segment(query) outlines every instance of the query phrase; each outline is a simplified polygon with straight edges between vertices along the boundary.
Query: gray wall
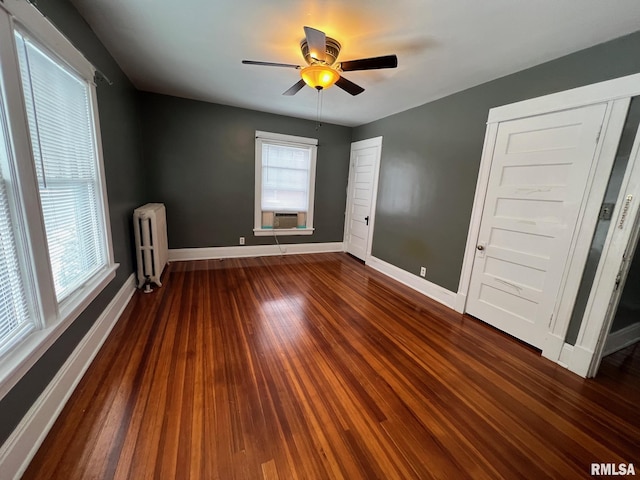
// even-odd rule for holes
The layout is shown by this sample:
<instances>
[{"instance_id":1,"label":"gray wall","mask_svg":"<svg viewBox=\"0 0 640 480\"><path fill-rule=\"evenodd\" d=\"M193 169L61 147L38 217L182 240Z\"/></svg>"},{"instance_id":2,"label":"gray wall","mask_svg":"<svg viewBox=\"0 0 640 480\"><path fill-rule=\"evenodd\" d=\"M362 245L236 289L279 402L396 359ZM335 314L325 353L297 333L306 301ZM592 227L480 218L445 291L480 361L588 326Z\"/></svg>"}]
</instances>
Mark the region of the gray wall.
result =
<instances>
[{"instance_id":1,"label":"gray wall","mask_svg":"<svg viewBox=\"0 0 640 480\"><path fill-rule=\"evenodd\" d=\"M39 0L38 7L85 55L89 60L109 77L114 83L111 87L103 82L98 82L98 98L113 240L116 262L120 263L116 278L110 284L78 319L66 331L36 364L0 402L0 444L3 443L75 348L113 297L133 271L131 220L132 210L143 201L141 169L142 165L139 129L139 109L136 91L72 5L64 0Z\"/></svg>"},{"instance_id":2,"label":"gray wall","mask_svg":"<svg viewBox=\"0 0 640 480\"><path fill-rule=\"evenodd\" d=\"M353 141L379 136L384 136L378 195L375 232L373 240L373 255L417 275L421 266L427 266L427 279L452 291L457 291L482 149L488 110L493 107L630 74L640 72L640 32L632 34L499 79L354 129Z\"/></svg>"},{"instance_id":3,"label":"gray wall","mask_svg":"<svg viewBox=\"0 0 640 480\"><path fill-rule=\"evenodd\" d=\"M281 243L342 242L352 128L327 124L316 130L315 122L261 112L144 92L142 96L144 156L148 178L148 199L165 203L167 210L168 234L170 248L214 247L238 245L239 237L244 235L247 245L270 244L275 240L271 237L253 237L254 214L255 130L317 138L319 142L317 161L314 215L314 234L310 236L279 236Z\"/></svg>"}]
</instances>

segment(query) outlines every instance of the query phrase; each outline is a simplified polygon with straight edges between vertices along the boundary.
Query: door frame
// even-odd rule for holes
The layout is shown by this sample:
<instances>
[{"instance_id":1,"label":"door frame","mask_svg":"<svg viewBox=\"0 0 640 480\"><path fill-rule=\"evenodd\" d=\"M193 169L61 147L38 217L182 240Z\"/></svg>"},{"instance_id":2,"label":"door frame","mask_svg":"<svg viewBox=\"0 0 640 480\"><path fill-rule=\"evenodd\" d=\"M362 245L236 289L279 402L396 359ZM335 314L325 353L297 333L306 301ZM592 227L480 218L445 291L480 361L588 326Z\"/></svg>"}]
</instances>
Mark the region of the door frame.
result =
<instances>
[{"instance_id":1,"label":"door frame","mask_svg":"<svg viewBox=\"0 0 640 480\"><path fill-rule=\"evenodd\" d=\"M576 108L598 103L609 103L596 153L596 166L591 173L569 255L554 313L550 319L543 348L542 355L584 376L586 372L573 370L566 357L560 357L567 352L564 341L575 297L592 237L584 232L593 232L602 199L592 198L591 191L602 187L601 182L607 182L626 114L630 98L640 94L640 73L494 108L489 111L484 143L458 290L456 305L458 311L465 312L471 279L471 275L480 229L497 135L500 122ZM590 323L588 333L593 334L592 330L597 327L595 323ZM595 352L591 351L590 360Z\"/></svg>"},{"instance_id":2,"label":"door frame","mask_svg":"<svg viewBox=\"0 0 640 480\"><path fill-rule=\"evenodd\" d=\"M383 137L379 136L351 143L349 166L348 184L346 189L347 199L345 210L345 220L343 232L343 238L344 250L347 251L347 245L348 227L350 223L350 219L351 195L353 186L354 164L354 159L353 154L355 149L378 147L378 155L376 156L374 170L369 218L369 227L365 257L364 261L367 262L371 256L375 224L375 218L381 158Z\"/></svg>"},{"instance_id":3,"label":"door frame","mask_svg":"<svg viewBox=\"0 0 640 480\"><path fill-rule=\"evenodd\" d=\"M587 377L595 376L601 361L607 337L611 328L624 287L624 283L632 257L628 262L626 271L621 272L626 257L638 252L638 238L640 234L640 126L637 131L627 167L613 214L611 226L607 235L583 319L569 367L573 371ZM615 283L622 280L618 288ZM618 274L623 274L619 280ZM629 195L631 199L627 202Z\"/></svg>"}]
</instances>

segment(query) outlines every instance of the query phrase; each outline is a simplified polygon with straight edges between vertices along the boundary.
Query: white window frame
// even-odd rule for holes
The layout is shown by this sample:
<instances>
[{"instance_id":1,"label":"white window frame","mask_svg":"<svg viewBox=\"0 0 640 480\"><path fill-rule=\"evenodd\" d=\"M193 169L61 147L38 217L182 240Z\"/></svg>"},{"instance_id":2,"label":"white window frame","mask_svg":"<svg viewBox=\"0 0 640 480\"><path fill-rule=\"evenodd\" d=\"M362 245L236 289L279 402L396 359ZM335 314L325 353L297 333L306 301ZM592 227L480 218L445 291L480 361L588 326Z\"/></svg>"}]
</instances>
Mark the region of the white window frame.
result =
<instances>
[{"instance_id":1,"label":"white window frame","mask_svg":"<svg viewBox=\"0 0 640 480\"><path fill-rule=\"evenodd\" d=\"M318 140L313 138L303 137L260 131L256 131L255 152L255 178L254 235L259 236L313 235L314 230L313 224L317 151ZM262 191L262 149L264 143L269 143L309 149L310 153L310 170L308 196L308 209L306 219L306 228L270 229L262 228L262 205L261 201Z\"/></svg>"},{"instance_id":2,"label":"white window frame","mask_svg":"<svg viewBox=\"0 0 640 480\"><path fill-rule=\"evenodd\" d=\"M4 103L10 140L10 154L13 159L18 190L16 195L20 204L20 227L24 234L22 248L27 251L27 271L24 275L28 290L34 293L30 298L35 304L30 306L37 312L35 316L35 330L0 358L0 399L4 397L72 323L113 279L118 266L115 262L111 234L98 111L96 88L93 82L95 68L37 9L24 0L4 0L0 5L0 94ZM26 33L89 83L94 127L94 138L101 198L100 207L101 220L104 230L107 261L105 266L82 286L61 302L57 301L47 247L47 242L41 210L38 188L24 103L20 73L13 32L16 28Z\"/></svg>"}]
</instances>

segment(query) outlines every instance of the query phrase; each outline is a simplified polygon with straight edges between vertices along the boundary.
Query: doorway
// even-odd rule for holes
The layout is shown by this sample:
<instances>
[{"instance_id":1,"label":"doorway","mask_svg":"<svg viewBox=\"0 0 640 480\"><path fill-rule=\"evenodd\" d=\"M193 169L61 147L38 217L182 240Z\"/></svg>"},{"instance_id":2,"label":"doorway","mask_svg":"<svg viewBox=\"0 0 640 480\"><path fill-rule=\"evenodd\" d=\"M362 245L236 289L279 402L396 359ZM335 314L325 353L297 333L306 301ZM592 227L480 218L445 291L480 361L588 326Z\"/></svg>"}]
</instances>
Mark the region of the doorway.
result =
<instances>
[{"instance_id":1,"label":"doorway","mask_svg":"<svg viewBox=\"0 0 640 480\"><path fill-rule=\"evenodd\" d=\"M636 269L640 262L636 262L636 267L631 271L635 246L633 233L622 259L608 254L605 246L611 245L612 238L620 238L620 234L633 230L634 223L632 219L625 220L621 218L622 212L628 205L628 175L633 169L635 158L633 147L637 140L638 127L640 123L640 97L634 97L631 102L609 180L602 206L597 214L597 224L591 243L565 339L565 362L571 369L582 368L572 355L575 351L584 352L584 338L588 332L583 326L585 319L594 318L590 313L596 304L603 306L610 305L606 317L615 317L615 321L605 322L607 326L602 328L605 335L610 329L611 335L600 341L605 343L602 355L610 354L629 344L629 340L639 336L632 326L632 310L633 291L640 293L638 289L633 287ZM605 264L609 264L609 270L618 275L609 291L598 287L602 282L602 272ZM620 309L617 315L615 308L625 287L624 303L620 302ZM618 239L618 248L614 248L612 252L619 254L623 243ZM628 288L623 286L628 271L631 282ZM636 311L637 320L640 320L640 311Z\"/></svg>"},{"instance_id":2,"label":"doorway","mask_svg":"<svg viewBox=\"0 0 640 480\"><path fill-rule=\"evenodd\" d=\"M626 276L619 302L613 318L610 330L604 345L603 357L607 356L630 346L635 345L640 341L640 254L639 256L636 242L634 255L632 257Z\"/></svg>"},{"instance_id":3,"label":"doorway","mask_svg":"<svg viewBox=\"0 0 640 480\"><path fill-rule=\"evenodd\" d=\"M624 236L624 229L615 228L611 236L612 240L599 267L599 271L605 270L606 262L620 265L612 288L608 292L606 288L597 288L602 284L607 286L606 275L600 280L591 293L591 304L608 304L608 308L600 327L602 331L595 353L588 372L588 376L596 376L602 362L607 361L607 357L617 357L616 363L622 357L624 363L638 363L640 359L640 281L640 255L638 246L640 242L640 213L637 208L626 221L623 215L618 223L618 227L628 222L630 227ZM594 316L585 315L583 322L587 325L580 328L580 333L587 331L591 320L591 331L599 325L593 321ZM625 201L624 211L633 201L634 193L628 195L629 189L621 194ZM633 173L639 174L632 164L627 175L633 178ZM614 240L617 235L620 241L617 249ZM636 148L635 163L637 164L639 153ZM636 147L640 145L640 137L636 141ZM637 197L640 192L636 187L635 196ZM607 276L611 277L613 272Z\"/></svg>"},{"instance_id":4,"label":"doorway","mask_svg":"<svg viewBox=\"0 0 640 480\"><path fill-rule=\"evenodd\" d=\"M606 377L613 377L624 382L640 385L640 329L640 256L638 246L640 235L640 217L637 217L628 247L623 256L613 293L611 297L609 310L604 321L603 332L607 334L601 341L588 375L600 378L600 371Z\"/></svg>"},{"instance_id":5,"label":"doorway","mask_svg":"<svg viewBox=\"0 0 640 480\"><path fill-rule=\"evenodd\" d=\"M613 169L610 185L612 192L612 217L610 222L602 221L602 210L598 224L603 224L602 238L598 241L598 229L593 238L592 251L598 254L592 263L596 268L586 268L572 320L570 324L564 350L569 353L566 363L569 369L584 376L591 377L596 375L603 355L611 354L638 341L640 337L640 318L636 306L639 302L637 248L640 231L640 212L639 208L640 190L640 97L636 97L632 101L616 161L620 166Z\"/></svg>"}]
</instances>

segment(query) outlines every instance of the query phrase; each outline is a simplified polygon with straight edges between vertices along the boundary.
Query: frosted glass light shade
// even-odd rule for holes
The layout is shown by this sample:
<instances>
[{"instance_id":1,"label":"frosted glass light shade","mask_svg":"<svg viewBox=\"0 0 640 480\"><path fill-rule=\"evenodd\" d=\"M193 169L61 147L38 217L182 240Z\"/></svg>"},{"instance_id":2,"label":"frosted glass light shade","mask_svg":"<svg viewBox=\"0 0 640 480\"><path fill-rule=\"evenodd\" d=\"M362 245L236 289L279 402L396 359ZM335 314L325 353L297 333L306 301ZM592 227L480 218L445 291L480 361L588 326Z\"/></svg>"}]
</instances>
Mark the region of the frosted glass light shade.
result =
<instances>
[{"instance_id":1,"label":"frosted glass light shade","mask_svg":"<svg viewBox=\"0 0 640 480\"><path fill-rule=\"evenodd\" d=\"M305 83L311 87L320 90L331 87L340 77L339 73L331 67L324 65L311 65L301 69L301 76Z\"/></svg>"}]
</instances>

